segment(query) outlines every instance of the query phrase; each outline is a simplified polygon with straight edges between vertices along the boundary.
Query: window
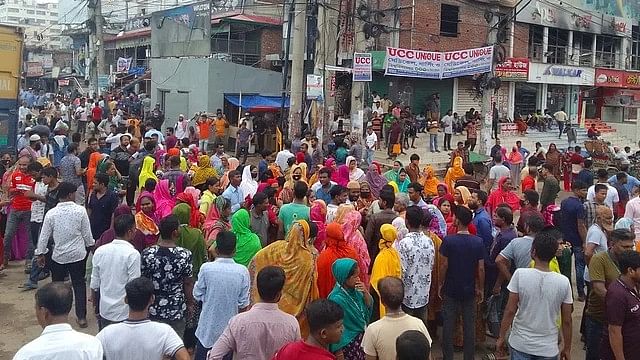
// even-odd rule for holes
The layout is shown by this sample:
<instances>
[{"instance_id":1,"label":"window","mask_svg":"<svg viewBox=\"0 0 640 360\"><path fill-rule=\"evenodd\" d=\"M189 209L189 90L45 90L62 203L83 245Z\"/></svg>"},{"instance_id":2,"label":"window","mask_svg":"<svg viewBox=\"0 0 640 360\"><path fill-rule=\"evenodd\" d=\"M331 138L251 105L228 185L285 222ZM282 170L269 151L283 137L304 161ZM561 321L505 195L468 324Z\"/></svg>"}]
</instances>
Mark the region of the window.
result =
<instances>
[{"instance_id":1,"label":"window","mask_svg":"<svg viewBox=\"0 0 640 360\"><path fill-rule=\"evenodd\" d=\"M596 61L595 66L597 67L616 68L617 62L618 52L620 48L620 39L612 36L600 35L596 35Z\"/></svg>"},{"instance_id":2,"label":"window","mask_svg":"<svg viewBox=\"0 0 640 360\"><path fill-rule=\"evenodd\" d=\"M568 50L568 45L569 31L555 28L549 28L548 37L548 49L546 55L547 63L556 64L567 64L568 60L567 54Z\"/></svg>"},{"instance_id":3,"label":"window","mask_svg":"<svg viewBox=\"0 0 640 360\"><path fill-rule=\"evenodd\" d=\"M46 15L46 12L44 11L36 11L36 14L39 15Z\"/></svg>"},{"instance_id":4,"label":"window","mask_svg":"<svg viewBox=\"0 0 640 360\"><path fill-rule=\"evenodd\" d=\"M27 12L26 10L27 14L31 14L32 15L36 13L32 10L27 10Z\"/></svg>"},{"instance_id":5,"label":"window","mask_svg":"<svg viewBox=\"0 0 640 360\"><path fill-rule=\"evenodd\" d=\"M528 46L529 48L528 55L531 60L536 60L541 62L543 58L543 41L544 27L537 25L530 25Z\"/></svg>"},{"instance_id":6,"label":"window","mask_svg":"<svg viewBox=\"0 0 640 360\"><path fill-rule=\"evenodd\" d=\"M440 33L441 36L454 37L458 36L459 10L458 6L449 5L445 4L441 4L441 10Z\"/></svg>"},{"instance_id":7,"label":"window","mask_svg":"<svg viewBox=\"0 0 640 360\"><path fill-rule=\"evenodd\" d=\"M573 44L573 54L571 59L573 64L580 66L585 66L592 67L593 63L592 58L593 58L592 47L594 39L594 34L577 32L574 31Z\"/></svg>"},{"instance_id":8,"label":"window","mask_svg":"<svg viewBox=\"0 0 640 360\"><path fill-rule=\"evenodd\" d=\"M9 7L8 12L13 13L19 13L19 9L17 8L10 8Z\"/></svg>"},{"instance_id":9,"label":"window","mask_svg":"<svg viewBox=\"0 0 640 360\"><path fill-rule=\"evenodd\" d=\"M632 31L632 37L631 60L631 69L636 70L640 70L640 27L636 26L633 26Z\"/></svg>"}]
</instances>

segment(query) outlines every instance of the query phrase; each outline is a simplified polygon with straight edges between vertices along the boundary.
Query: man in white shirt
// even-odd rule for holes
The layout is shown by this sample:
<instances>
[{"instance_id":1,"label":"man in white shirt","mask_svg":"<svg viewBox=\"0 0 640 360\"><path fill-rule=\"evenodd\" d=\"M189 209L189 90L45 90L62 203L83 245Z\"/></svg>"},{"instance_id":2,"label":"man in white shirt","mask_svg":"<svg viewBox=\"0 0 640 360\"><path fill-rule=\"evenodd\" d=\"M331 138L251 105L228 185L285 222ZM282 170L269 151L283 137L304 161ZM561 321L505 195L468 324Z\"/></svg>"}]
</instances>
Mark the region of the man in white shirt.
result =
<instances>
[{"instance_id":1,"label":"man in white shirt","mask_svg":"<svg viewBox=\"0 0 640 360\"><path fill-rule=\"evenodd\" d=\"M90 286L92 290L92 305L97 306L99 301L99 313L98 324L100 330L104 329L107 325L123 321L128 317L128 309L124 301L125 291L125 284L134 279L140 277L141 271L140 253L132 246L131 241L136 230L134 217L130 214L123 214L112 220L116 238L112 242L102 246L95 250L92 260L93 269L92 269Z\"/></svg>"},{"instance_id":2,"label":"man in white shirt","mask_svg":"<svg viewBox=\"0 0 640 360\"><path fill-rule=\"evenodd\" d=\"M54 244L50 267L52 275L52 282L62 282L67 274L70 276L74 292L76 317L78 325L82 328L87 328L86 313L86 284L85 280L87 251L95 244L91 232L89 220L85 207L75 204L75 194L78 186L63 181L58 187L59 204L45 214L42 228L35 253L38 257L38 265L42 267L45 263L45 255L48 251L47 246L50 237L53 236Z\"/></svg>"},{"instance_id":3,"label":"man in white shirt","mask_svg":"<svg viewBox=\"0 0 640 360\"><path fill-rule=\"evenodd\" d=\"M175 133L175 135L178 140L182 140L184 138L188 137L188 133L189 121L185 121L184 115L180 114L178 118L177 122L174 127Z\"/></svg>"},{"instance_id":4,"label":"man in white shirt","mask_svg":"<svg viewBox=\"0 0 640 360\"><path fill-rule=\"evenodd\" d=\"M561 108L561 109L553 114L553 116L555 119L558 125L559 133L558 139L560 139L563 133L564 127L568 117L566 113L564 108Z\"/></svg>"},{"instance_id":5,"label":"man in white shirt","mask_svg":"<svg viewBox=\"0 0 640 360\"><path fill-rule=\"evenodd\" d=\"M101 330L96 336L104 350L104 359L109 360L137 359L156 360L162 360L168 358L179 360L189 360L190 356L180 337L169 325L149 320L149 308L154 302L154 286L152 281L144 277L138 277L128 282L125 287L126 296L123 301L128 305L128 318L123 322L111 325Z\"/></svg>"},{"instance_id":6,"label":"man in white shirt","mask_svg":"<svg viewBox=\"0 0 640 360\"><path fill-rule=\"evenodd\" d=\"M452 115L452 110L448 110L445 116L443 116L441 120L444 134L444 145L445 151L452 151L451 143L451 139L453 134L453 126L454 118Z\"/></svg>"},{"instance_id":7,"label":"man in white shirt","mask_svg":"<svg viewBox=\"0 0 640 360\"><path fill-rule=\"evenodd\" d=\"M277 153L276 157L275 162L281 169L282 172L284 172L288 169L288 165L287 163L288 159L295 156L290 150L291 148L291 141L289 140L285 140L284 143L284 149Z\"/></svg>"},{"instance_id":8,"label":"man in white shirt","mask_svg":"<svg viewBox=\"0 0 640 360\"><path fill-rule=\"evenodd\" d=\"M27 125L25 125L26 117L27 114L32 114L26 102L22 102L22 104L19 109L19 119L20 125L19 129L23 128Z\"/></svg>"},{"instance_id":9,"label":"man in white shirt","mask_svg":"<svg viewBox=\"0 0 640 360\"><path fill-rule=\"evenodd\" d=\"M607 234L610 234L613 229L613 224L614 216L612 210L603 205L597 205L596 210L595 223L589 227L586 236L586 245L584 251L586 263L588 265L591 259L596 253L603 252L608 250L608 241ZM584 280L590 282L589 270L587 265L584 272Z\"/></svg>"},{"instance_id":10,"label":"man in white shirt","mask_svg":"<svg viewBox=\"0 0 640 360\"><path fill-rule=\"evenodd\" d=\"M609 176L606 169L600 169L596 172L597 178L596 184L605 184L608 188L607 195L604 201L605 205L614 211L615 207L614 207L619 201L619 195L617 189L609 184L608 181ZM588 189L587 194L587 201L594 201L595 195L595 185L591 185Z\"/></svg>"},{"instance_id":11,"label":"man in white shirt","mask_svg":"<svg viewBox=\"0 0 640 360\"><path fill-rule=\"evenodd\" d=\"M75 331L68 323L68 315L72 307L73 295L69 286L62 282L51 282L38 289L35 295L36 315L38 322L44 329L39 337L25 345L14 355L13 360L63 359L68 360L103 360L103 351L100 341L93 336Z\"/></svg>"},{"instance_id":12,"label":"man in white shirt","mask_svg":"<svg viewBox=\"0 0 640 360\"><path fill-rule=\"evenodd\" d=\"M563 341L564 345L559 354L558 343L558 329L556 322L560 315L562 322L561 328L563 339L572 339L572 307L573 302L571 285L568 278L563 275L552 272L549 268L549 262L555 257L559 245L558 240L563 237L556 229L542 231L537 234L532 245L532 256L535 262L534 268L520 268L515 271L508 286L509 296L501 326L500 333L496 346L498 357L505 354L506 334L511 326L511 331L508 341L512 358L528 359L533 358L550 358L571 359L571 349L572 341Z\"/></svg>"},{"instance_id":13,"label":"man in white shirt","mask_svg":"<svg viewBox=\"0 0 640 360\"><path fill-rule=\"evenodd\" d=\"M371 358L381 360L396 360L396 339L404 332L410 330L416 330L425 335L430 345L432 341L425 324L419 318L408 315L402 311L402 305L404 294L404 287L402 281L395 277L383 277L376 285L380 295L380 299L386 310L386 314L379 320L369 325L365 331L362 341L362 346L368 360Z\"/></svg>"},{"instance_id":14,"label":"man in white shirt","mask_svg":"<svg viewBox=\"0 0 640 360\"><path fill-rule=\"evenodd\" d=\"M367 126L367 135L365 140L366 150L365 160L368 165L371 165L373 162L375 151L378 145L378 141L377 134L373 130L371 126Z\"/></svg>"}]
</instances>

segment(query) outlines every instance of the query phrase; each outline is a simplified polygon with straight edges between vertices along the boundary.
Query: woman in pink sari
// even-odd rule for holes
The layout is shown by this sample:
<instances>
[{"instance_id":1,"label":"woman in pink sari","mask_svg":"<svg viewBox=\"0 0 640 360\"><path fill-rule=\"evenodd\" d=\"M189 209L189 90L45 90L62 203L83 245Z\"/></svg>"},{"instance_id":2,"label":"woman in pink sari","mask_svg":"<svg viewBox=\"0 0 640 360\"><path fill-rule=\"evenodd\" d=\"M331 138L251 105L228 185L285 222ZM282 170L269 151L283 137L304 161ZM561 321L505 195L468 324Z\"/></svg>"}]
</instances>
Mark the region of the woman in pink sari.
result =
<instances>
[{"instance_id":1,"label":"woman in pink sari","mask_svg":"<svg viewBox=\"0 0 640 360\"><path fill-rule=\"evenodd\" d=\"M317 228L317 235L314 244L319 253L323 250L325 246L326 236L326 203L322 200L315 200L312 205L310 211L310 221L314 223Z\"/></svg>"},{"instance_id":2,"label":"woman in pink sari","mask_svg":"<svg viewBox=\"0 0 640 360\"><path fill-rule=\"evenodd\" d=\"M350 245L355 249L358 256L358 265L360 272L360 278L367 287L369 286L369 269L371 262L371 260L366 243L360 229L362 217L360 213L351 206L351 208L339 221L336 217L336 221L342 226L345 240Z\"/></svg>"},{"instance_id":3,"label":"woman in pink sari","mask_svg":"<svg viewBox=\"0 0 640 360\"><path fill-rule=\"evenodd\" d=\"M216 239L218 233L222 231L230 231L231 229L230 219L231 211L231 206L230 201L221 196L218 196L210 208L204 223L203 229L205 233L205 243L210 258L213 258L215 254L215 248L212 246Z\"/></svg>"},{"instance_id":4,"label":"woman in pink sari","mask_svg":"<svg viewBox=\"0 0 640 360\"><path fill-rule=\"evenodd\" d=\"M171 196L169 188L169 179L163 179L158 182L155 190L153 195L156 205L156 215L159 220L167 216L172 214L173 207L175 207L175 198Z\"/></svg>"},{"instance_id":5,"label":"woman in pink sari","mask_svg":"<svg viewBox=\"0 0 640 360\"><path fill-rule=\"evenodd\" d=\"M350 175L349 167L346 165L342 165L338 167L337 171L333 172L331 179L331 180L344 187L346 187L350 179L349 175Z\"/></svg>"}]
</instances>

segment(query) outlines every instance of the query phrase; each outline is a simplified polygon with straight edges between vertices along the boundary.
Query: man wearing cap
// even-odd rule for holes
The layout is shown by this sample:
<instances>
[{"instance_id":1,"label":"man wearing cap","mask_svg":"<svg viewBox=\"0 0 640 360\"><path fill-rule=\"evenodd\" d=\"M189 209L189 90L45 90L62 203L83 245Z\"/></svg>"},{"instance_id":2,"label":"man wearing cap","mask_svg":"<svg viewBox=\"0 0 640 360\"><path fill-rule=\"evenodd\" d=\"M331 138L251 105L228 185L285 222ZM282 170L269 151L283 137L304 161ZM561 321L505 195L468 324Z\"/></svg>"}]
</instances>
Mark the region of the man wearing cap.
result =
<instances>
[{"instance_id":1,"label":"man wearing cap","mask_svg":"<svg viewBox=\"0 0 640 360\"><path fill-rule=\"evenodd\" d=\"M184 138L188 137L188 133L189 121L185 121L184 114L179 114L177 122L174 127L175 131L175 136L176 136L178 140L182 140Z\"/></svg>"},{"instance_id":2,"label":"man wearing cap","mask_svg":"<svg viewBox=\"0 0 640 360\"><path fill-rule=\"evenodd\" d=\"M42 145L41 138L38 134L34 134L29 137L29 145L24 148L19 152L18 157L22 157L25 156L30 158L30 159L35 161L39 156L39 152Z\"/></svg>"},{"instance_id":3,"label":"man wearing cap","mask_svg":"<svg viewBox=\"0 0 640 360\"><path fill-rule=\"evenodd\" d=\"M350 181L349 181L347 185L348 193L348 204L352 204L356 209L357 211L357 200L359 199L360 195L360 184L358 181L352 180Z\"/></svg>"},{"instance_id":4,"label":"man wearing cap","mask_svg":"<svg viewBox=\"0 0 640 360\"><path fill-rule=\"evenodd\" d=\"M64 281L65 276L69 274L74 292L76 317L78 325L82 328L87 328L86 313L86 284L85 280L87 252L94 246L94 240L92 236L89 219L85 207L74 203L77 186L66 181L58 185L58 204L45 215L35 254L38 258L38 266L44 266L46 260L44 255L48 252L47 244L51 236L54 243L50 266L52 275L52 281Z\"/></svg>"}]
</instances>

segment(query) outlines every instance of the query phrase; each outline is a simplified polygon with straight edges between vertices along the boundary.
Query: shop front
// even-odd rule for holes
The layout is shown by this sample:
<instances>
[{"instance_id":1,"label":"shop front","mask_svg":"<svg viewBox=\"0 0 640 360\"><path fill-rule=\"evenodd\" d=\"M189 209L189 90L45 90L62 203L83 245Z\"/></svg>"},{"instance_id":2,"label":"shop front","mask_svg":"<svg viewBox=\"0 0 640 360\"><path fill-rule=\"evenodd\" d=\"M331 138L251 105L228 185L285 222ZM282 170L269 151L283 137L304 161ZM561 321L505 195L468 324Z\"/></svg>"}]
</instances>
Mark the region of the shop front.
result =
<instances>
[{"instance_id":1,"label":"shop front","mask_svg":"<svg viewBox=\"0 0 640 360\"><path fill-rule=\"evenodd\" d=\"M581 91L584 91L593 86L595 77L595 68L539 63L530 63L528 81L528 83L516 87L516 108L519 104L523 110L527 105L530 109L532 103L535 103L535 110L543 110L547 109L552 113L564 109L573 123L577 122L581 109ZM535 102L529 102L535 98ZM526 99L529 101L522 101Z\"/></svg>"},{"instance_id":2,"label":"shop front","mask_svg":"<svg viewBox=\"0 0 640 360\"><path fill-rule=\"evenodd\" d=\"M588 101L593 104L593 117L609 122L623 122L627 121L636 122L640 117L640 72L597 68L595 74L595 89L588 92Z\"/></svg>"},{"instance_id":3,"label":"shop front","mask_svg":"<svg viewBox=\"0 0 640 360\"><path fill-rule=\"evenodd\" d=\"M504 62L497 64L495 70L495 75L501 79L502 85L498 91L498 109L504 116L514 121L519 116L525 116L535 110L536 89L527 84L529 71L529 58L507 58ZM520 95L516 97L516 91Z\"/></svg>"}]
</instances>

